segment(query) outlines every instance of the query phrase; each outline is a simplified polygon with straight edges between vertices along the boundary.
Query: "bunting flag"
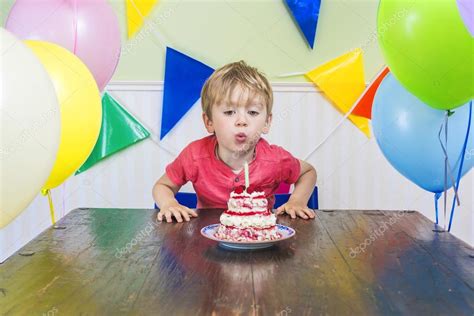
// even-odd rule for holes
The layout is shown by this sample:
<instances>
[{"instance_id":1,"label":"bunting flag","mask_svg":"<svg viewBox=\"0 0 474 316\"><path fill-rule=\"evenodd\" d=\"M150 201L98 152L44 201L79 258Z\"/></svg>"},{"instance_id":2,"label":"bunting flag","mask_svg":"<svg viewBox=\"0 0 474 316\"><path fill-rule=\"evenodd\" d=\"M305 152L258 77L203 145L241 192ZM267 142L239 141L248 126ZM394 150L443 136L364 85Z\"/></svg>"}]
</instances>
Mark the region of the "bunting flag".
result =
<instances>
[{"instance_id":1,"label":"bunting flag","mask_svg":"<svg viewBox=\"0 0 474 316\"><path fill-rule=\"evenodd\" d=\"M336 58L306 73L305 76L321 89L325 94L342 113L346 114L353 109L353 106L365 89L365 84L362 53L361 49L357 49ZM347 117L368 137L370 137L369 123L367 118L356 116L351 114Z\"/></svg>"},{"instance_id":2,"label":"bunting flag","mask_svg":"<svg viewBox=\"0 0 474 316\"><path fill-rule=\"evenodd\" d=\"M311 49L313 49L314 45L315 37L319 14L321 0L285 0L286 4L293 16Z\"/></svg>"},{"instance_id":3,"label":"bunting flag","mask_svg":"<svg viewBox=\"0 0 474 316\"><path fill-rule=\"evenodd\" d=\"M160 139L163 139L196 102L199 99L202 87L207 79L212 73L214 69L188 56L167 46L166 57L165 72L164 89Z\"/></svg>"},{"instance_id":4,"label":"bunting flag","mask_svg":"<svg viewBox=\"0 0 474 316\"><path fill-rule=\"evenodd\" d=\"M150 136L149 131L145 128L113 98L108 93L104 93L102 100L102 123L99 137L90 155L84 164L76 171L76 175L85 171L100 161Z\"/></svg>"},{"instance_id":5,"label":"bunting flag","mask_svg":"<svg viewBox=\"0 0 474 316\"><path fill-rule=\"evenodd\" d=\"M377 75L373 81L367 88L357 102L356 106L352 112L352 114L367 118L367 119L371 119L372 106L375 94L380 84L384 78L389 72L388 67L384 67Z\"/></svg>"},{"instance_id":6,"label":"bunting flag","mask_svg":"<svg viewBox=\"0 0 474 316\"><path fill-rule=\"evenodd\" d=\"M155 5L159 0L126 0L126 14L127 18L128 38L132 38L140 29L143 25L146 17L148 16Z\"/></svg>"}]
</instances>

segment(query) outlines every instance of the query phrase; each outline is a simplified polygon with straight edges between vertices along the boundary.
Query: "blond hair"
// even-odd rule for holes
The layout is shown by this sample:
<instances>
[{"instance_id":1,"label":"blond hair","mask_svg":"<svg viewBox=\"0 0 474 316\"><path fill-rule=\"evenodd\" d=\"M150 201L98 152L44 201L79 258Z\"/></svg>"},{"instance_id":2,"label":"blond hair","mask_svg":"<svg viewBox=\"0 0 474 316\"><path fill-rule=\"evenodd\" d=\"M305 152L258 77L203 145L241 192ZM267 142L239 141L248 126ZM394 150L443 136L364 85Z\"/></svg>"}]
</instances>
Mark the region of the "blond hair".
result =
<instances>
[{"instance_id":1,"label":"blond hair","mask_svg":"<svg viewBox=\"0 0 474 316\"><path fill-rule=\"evenodd\" d=\"M273 103L273 95L271 86L265 76L255 68L248 65L243 60L228 64L218 69L208 78L203 87L201 93L201 103L203 112L211 119L212 106L220 102L225 99L229 99L234 87L239 86L243 89L248 91L249 95L256 94L262 97L267 111L267 116L271 114Z\"/></svg>"}]
</instances>

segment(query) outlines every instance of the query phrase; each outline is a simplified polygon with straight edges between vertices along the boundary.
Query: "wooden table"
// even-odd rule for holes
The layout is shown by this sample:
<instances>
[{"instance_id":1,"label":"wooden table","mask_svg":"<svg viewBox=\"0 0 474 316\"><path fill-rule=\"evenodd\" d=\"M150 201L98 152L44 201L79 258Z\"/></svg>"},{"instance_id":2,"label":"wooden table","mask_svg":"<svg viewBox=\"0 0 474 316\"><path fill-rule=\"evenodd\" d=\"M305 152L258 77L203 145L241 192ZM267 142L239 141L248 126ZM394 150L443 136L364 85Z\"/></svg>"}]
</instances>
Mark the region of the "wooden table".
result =
<instances>
[{"instance_id":1,"label":"wooden table","mask_svg":"<svg viewBox=\"0 0 474 316\"><path fill-rule=\"evenodd\" d=\"M149 315L368 315L402 314L421 315L435 314L454 315L472 315L474 311L474 262L472 248L448 233L435 233L429 220L414 211L317 211L317 219L309 221L280 216L279 223L296 228L296 236L271 249L249 252L238 252L221 249L216 242L201 237L200 228L216 222L222 210L198 210L199 217L189 222L168 224L156 222L156 211L145 209L75 209L59 222L65 229L48 229L0 266L0 315L116 315L120 314Z\"/></svg>"}]
</instances>

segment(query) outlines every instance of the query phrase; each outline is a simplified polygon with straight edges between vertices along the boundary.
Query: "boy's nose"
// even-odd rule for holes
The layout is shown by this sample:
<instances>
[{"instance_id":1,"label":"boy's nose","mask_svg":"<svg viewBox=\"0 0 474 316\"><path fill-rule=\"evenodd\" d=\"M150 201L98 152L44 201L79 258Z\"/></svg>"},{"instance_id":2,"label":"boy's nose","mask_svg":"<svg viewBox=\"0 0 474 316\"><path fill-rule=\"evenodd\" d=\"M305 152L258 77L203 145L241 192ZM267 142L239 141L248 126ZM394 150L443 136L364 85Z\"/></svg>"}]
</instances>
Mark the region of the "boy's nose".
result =
<instances>
[{"instance_id":1,"label":"boy's nose","mask_svg":"<svg viewBox=\"0 0 474 316\"><path fill-rule=\"evenodd\" d=\"M247 127L247 123L244 121L237 121L236 125L240 127L241 126L245 127L246 125Z\"/></svg>"},{"instance_id":2,"label":"boy's nose","mask_svg":"<svg viewBox=\"0 0 474 316\"><path fill-rule=\"evenodd\" d=\"M245 116L246 115L238 115L240 114L237 115L236 124L238 126L247 126L247 122Z\"/></svg>"}]
</instances>

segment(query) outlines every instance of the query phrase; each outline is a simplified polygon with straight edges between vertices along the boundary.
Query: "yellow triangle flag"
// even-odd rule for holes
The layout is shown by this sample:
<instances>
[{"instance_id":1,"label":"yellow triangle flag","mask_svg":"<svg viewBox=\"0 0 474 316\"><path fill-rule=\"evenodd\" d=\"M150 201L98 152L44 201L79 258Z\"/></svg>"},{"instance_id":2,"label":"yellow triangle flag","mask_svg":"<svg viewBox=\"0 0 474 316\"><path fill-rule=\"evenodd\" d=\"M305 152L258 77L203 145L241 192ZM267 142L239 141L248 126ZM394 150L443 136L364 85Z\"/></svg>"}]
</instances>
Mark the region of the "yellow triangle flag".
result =
<instances>
[{"instance_id":1,"label":"yellow triangle flag","mask_svg":"<svg viewBox=\"0 0 474 316\"><path fill-rule=\"evenodd\" d=\"M365 90L365 84L362 53L360 48L340 56L306 73L305 76L321 89L337 108L345 114L351 109L354 104ZM370 139L369 119L354 115L349 115L349 119Z\"/></svg>"},{"instance_id":2,"label":"yellow triangle flag","mask_svg":"<svg viewBox=\"0 0 474 316\"><path fill-rule=\"evenodd\" d=\"M159 0L126 0L126 12L127 18L128 38L133 37L136 33L142 26L144 23L145 19L150 13L154 6Z\"/></svg>"}]
</instances>

